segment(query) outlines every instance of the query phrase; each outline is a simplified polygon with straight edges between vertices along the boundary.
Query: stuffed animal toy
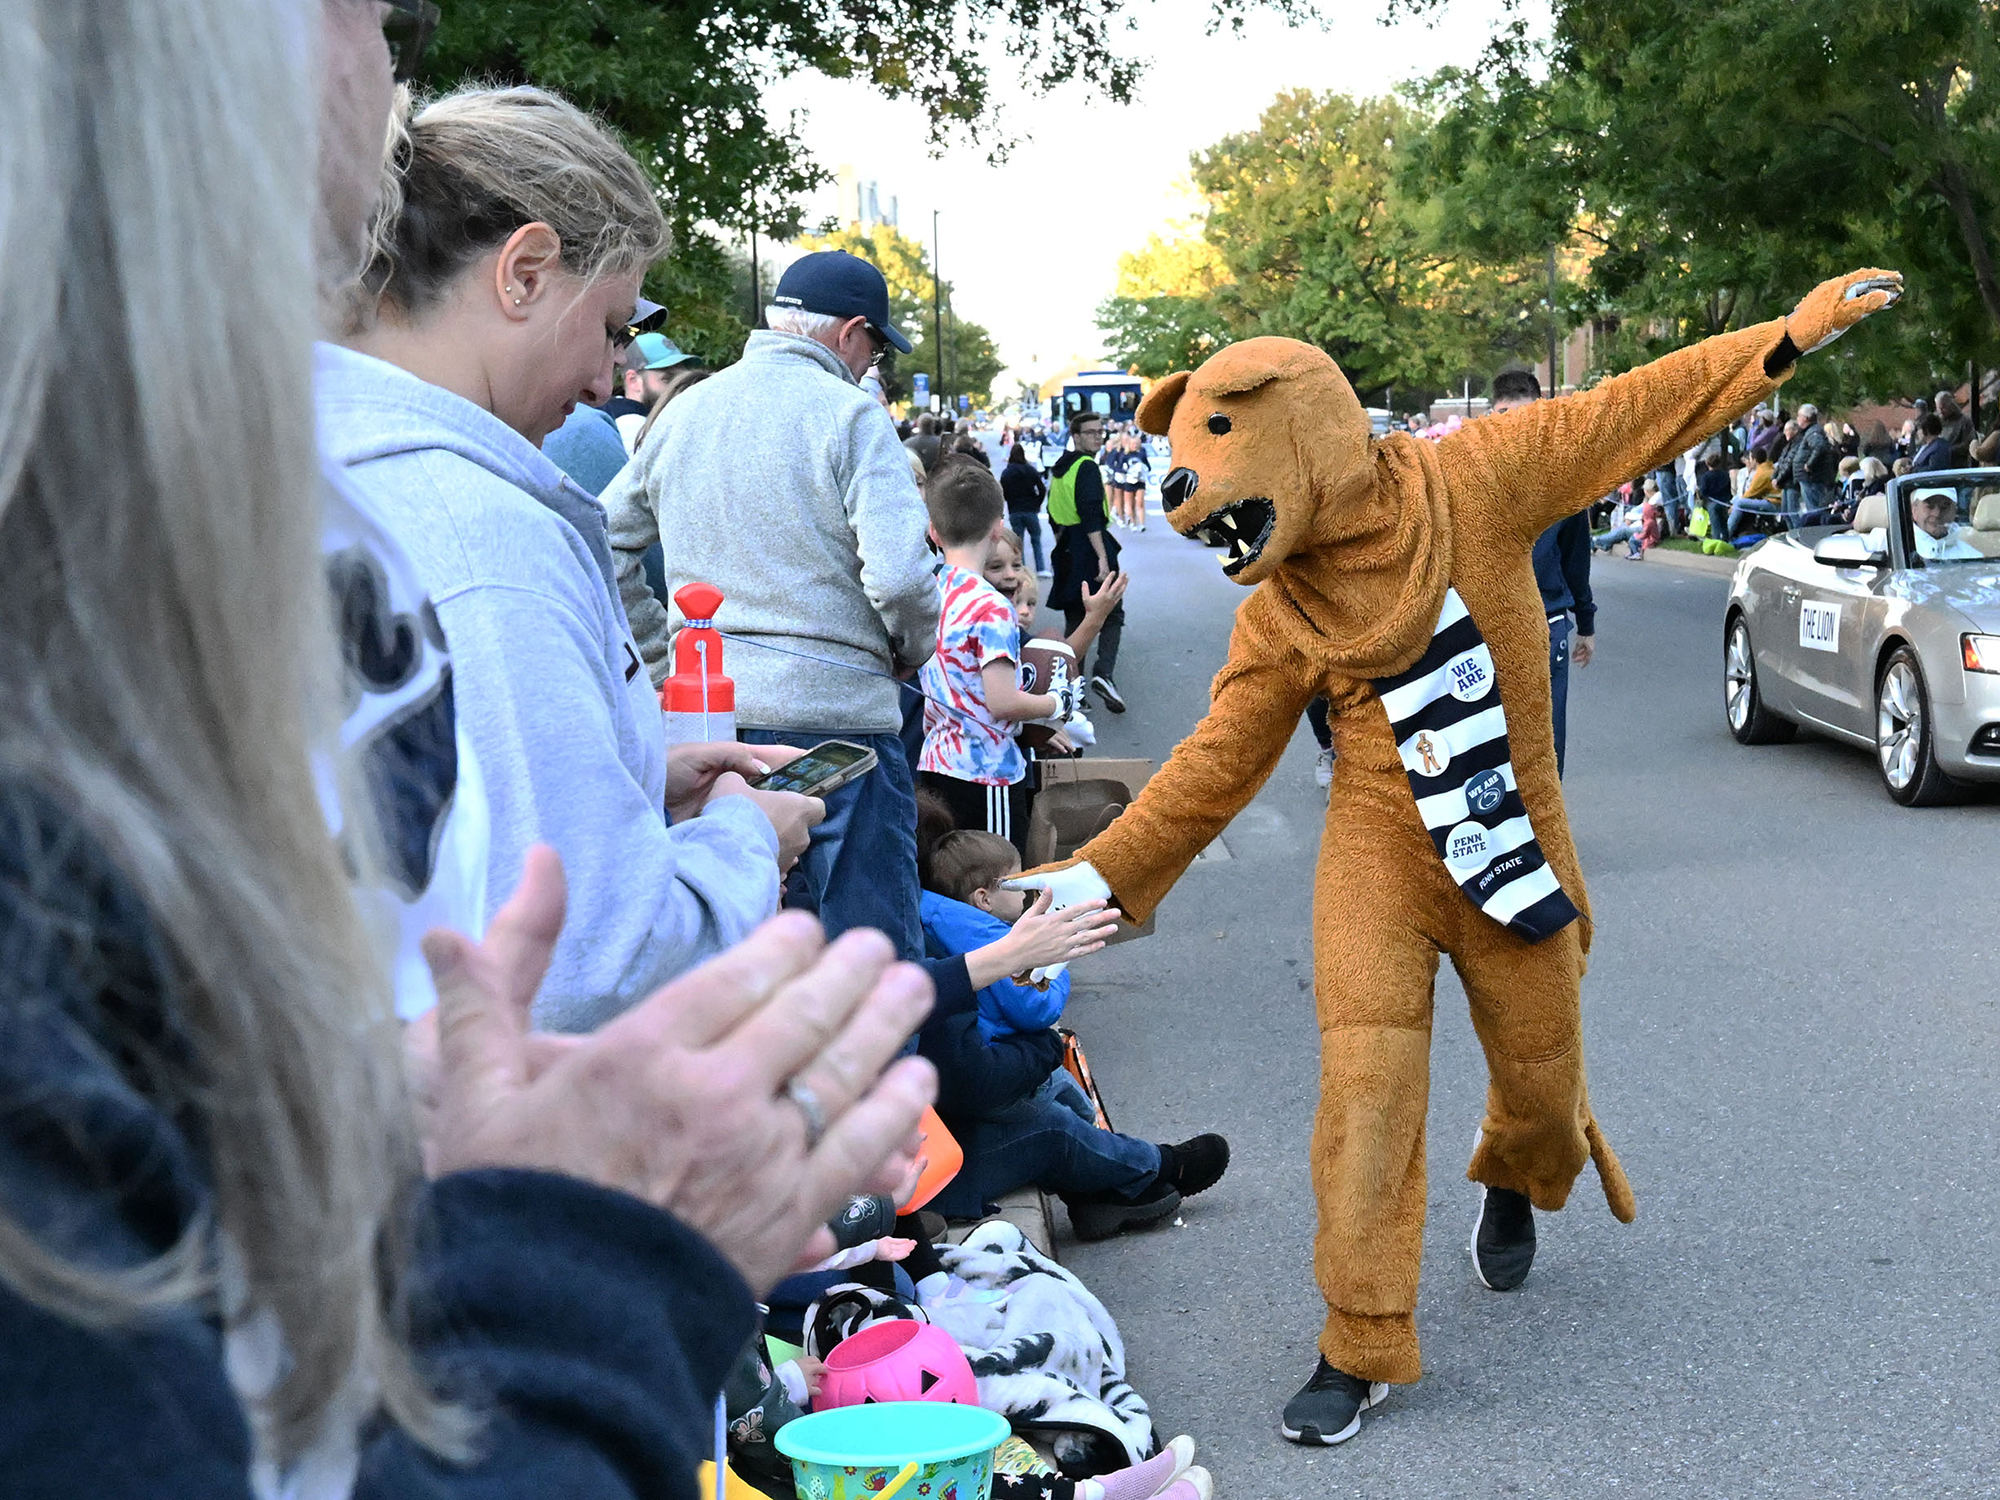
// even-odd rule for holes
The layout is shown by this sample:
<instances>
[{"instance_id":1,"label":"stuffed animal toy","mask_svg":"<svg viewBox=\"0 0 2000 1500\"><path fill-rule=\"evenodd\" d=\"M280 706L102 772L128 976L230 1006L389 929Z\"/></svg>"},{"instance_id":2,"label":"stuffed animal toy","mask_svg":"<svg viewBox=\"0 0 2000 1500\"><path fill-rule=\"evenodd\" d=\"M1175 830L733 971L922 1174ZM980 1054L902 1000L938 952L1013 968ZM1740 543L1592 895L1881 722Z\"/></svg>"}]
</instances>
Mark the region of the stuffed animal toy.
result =
<instances>
[{"instance_id":1,"label":"stuffed animal toy","mask_svg":"<svg viewBox=\"0 0 2000 1500\"><path fill-rule=\"evenodd\" d=\"M1121 817L1068 862L1021 877L1053 888L1058 904L1107 894L1130 920L1144 921L1192 860L1249 801L1276 765L1311 697L1326 695L1339 751L1316 877L1314 941L1323 1073L1310 1157L1319 1210L1314 1265L1328 1307L1315 1377L1287 1408L1283 1431L1298 1442L1336 1443L1358 1430L1361 1411L1421 1372L1414 1315L1426 1197L1425 1128L1434 975L1444 954L1460 974L1489 1067L1489 1096L1467 1176L1486 1188L1473 1258L1489 1286L1517 1285L1533 1256L1533 1209L1560 1210L1587 1158L1594 1162L1612 1214L1628 1223L1637 1212L1630 1187L1590 1108L1581 1044L1580 983L1591 936L1588 902L1564 808L1552 738L1548 628L1529 554L1543 529L1715 432L1788 379L1797 359L1900 296L1900 275L1869 269L1823 283L1786 318L1710 339L1596 387L1469 423L1435 443L1397 432L1374 440L1366 414L1336 363L1311 345L1277 338L1252 338L1158 384L1139 409L1140 426L1171 438L1174 467L1162 483L1162 507L1178 532L1224 546L1223 573L1253 591L1239 612L1208 714Z\"/></svg>"}]
</instances>

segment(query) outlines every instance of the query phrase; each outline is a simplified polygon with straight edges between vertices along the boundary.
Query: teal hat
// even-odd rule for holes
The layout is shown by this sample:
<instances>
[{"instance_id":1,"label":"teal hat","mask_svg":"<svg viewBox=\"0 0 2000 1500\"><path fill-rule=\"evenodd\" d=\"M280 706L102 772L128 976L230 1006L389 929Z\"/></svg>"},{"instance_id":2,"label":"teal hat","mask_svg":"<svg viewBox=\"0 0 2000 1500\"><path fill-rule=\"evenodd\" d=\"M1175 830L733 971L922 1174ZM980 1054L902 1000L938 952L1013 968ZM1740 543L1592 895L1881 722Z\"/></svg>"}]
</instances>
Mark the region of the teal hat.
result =
<instances>
[{"instance_id":1,"label":"teal hat","mask_svg":"<svg viewBox=\"0 0 2000 1500\"><path fill-rule=\"evenodd\" d=\"M627 367L649 370L669 369L696 360L696 356L681 349L664 335L656 332L647 332L639 335L634 339L632 347L637 357L629 362Z\"/></svg>"}]
</instances>

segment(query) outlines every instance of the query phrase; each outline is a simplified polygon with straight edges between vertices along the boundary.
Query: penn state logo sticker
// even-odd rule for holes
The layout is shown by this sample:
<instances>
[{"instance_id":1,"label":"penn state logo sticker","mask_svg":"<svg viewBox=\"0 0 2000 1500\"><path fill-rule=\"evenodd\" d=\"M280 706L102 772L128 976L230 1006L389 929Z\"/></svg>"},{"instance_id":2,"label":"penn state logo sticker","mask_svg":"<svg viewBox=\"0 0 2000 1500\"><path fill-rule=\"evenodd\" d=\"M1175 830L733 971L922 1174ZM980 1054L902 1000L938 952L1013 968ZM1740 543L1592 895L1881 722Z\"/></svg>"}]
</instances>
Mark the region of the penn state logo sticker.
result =
<instances>
[{"instance_id":1,"label":"penn state logo sticker","mask_svg":"<svg viewBox=\"0 0 2000 1500\"><path fill-rule=\"evenodd\" d=\"M1447 682L1452 696L1462 702L1470 702L1485 696L1492 684L1493 676L1488 652L1481 646L1451 661L1447 667Z\"/></svg>"},{"instance_id":2,"label":"penn state logo sticker","mask_svg":"<svg viewBox=\"0 0 2000 1500\"><path fill-rule=\"evenodd\" d=\"M1461 876L1469 876L1482 870L1490 860L1489 830L1473 821L1464 821L1452 828L1446 836L1443 856L1449 868Z\"/></svg>"},{"instance_id":3,"label":"penn state logo sticker","mask_svg":"<svg viewBox=\"0 0 2000 1500\"><path fill-rule=\"evenodd\" d=\"M1464 793L1468 807L1471 811L1482 814L1489 814L1498 808L1505 796L1507 789L1504 776L1496 769L1490 769L1474 776L1465 783Z\"/></svg>"},{"instance_id":4,"label":"penn state logo sticker","mask_svg":"<svg viewBox=\"0 0 2000 1500\"><path fill-rule=\"evenodd\" d=\"M1448 767L1451 757L1444 740L1425 729L1419 732L1410 743L1406 759L1410 770L1427 777L1440 775Z\"/></svg>"}]
</instances>

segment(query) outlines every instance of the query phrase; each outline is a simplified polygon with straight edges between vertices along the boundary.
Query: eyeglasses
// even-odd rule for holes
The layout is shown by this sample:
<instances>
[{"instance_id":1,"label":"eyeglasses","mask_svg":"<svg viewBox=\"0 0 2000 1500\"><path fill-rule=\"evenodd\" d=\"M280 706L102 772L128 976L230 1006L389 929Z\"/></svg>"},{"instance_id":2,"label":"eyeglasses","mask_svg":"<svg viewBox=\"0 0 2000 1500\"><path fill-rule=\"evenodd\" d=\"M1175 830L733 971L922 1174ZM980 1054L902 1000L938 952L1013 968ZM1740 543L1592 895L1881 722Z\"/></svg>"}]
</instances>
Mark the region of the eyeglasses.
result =
<instances>
[{"instance_id":1,"label":"eyeglasses","mask_svg":"<svg viewBox=\"0 0 2000 1500\"><path fill-rule=\"evenodd\" d=\"M408 82L414 79L421 59L441 20L441 12L433 0L383 0L391 8L382 25L388 43L397 82Z\"/></svg>"}]
</instances>

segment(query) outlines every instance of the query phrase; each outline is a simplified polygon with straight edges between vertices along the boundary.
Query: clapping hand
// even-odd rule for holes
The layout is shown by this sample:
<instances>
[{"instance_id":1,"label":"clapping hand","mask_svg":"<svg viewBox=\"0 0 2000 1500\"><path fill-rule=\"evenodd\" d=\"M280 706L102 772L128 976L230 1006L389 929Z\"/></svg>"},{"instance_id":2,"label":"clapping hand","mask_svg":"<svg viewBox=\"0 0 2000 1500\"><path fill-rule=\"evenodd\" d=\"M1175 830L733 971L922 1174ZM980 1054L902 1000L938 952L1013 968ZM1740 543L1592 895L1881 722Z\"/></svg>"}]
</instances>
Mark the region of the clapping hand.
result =
<instances>
[{"instance_id":1,"label":"clapping hand","mask_svg":"<svg viewBox=\"0 0 2000 1500\"><path fill-rule=\"evenodd\" d=\"M935 1095L935 1072L922 1059L891 1060L931 1007L931 985L921 968L897 962L881 934L857 930L828 945L811 917L782 913L728 952L666 986L592 1035L556 1037L530 1033L528 1014L563 922L566 893L559 859L540 846L530 851L520 888L495 917L481 943L440 928L424 939L438 991L435 1100L423 1141L427 1165L436 1174L487 1166L561 1172L642 1198L704 1233L760 1296L796 1265L831 1252L830 1215L855 1192L888 1191L905 1172L918 1120Z\"/></svg>"}]
</instances>

